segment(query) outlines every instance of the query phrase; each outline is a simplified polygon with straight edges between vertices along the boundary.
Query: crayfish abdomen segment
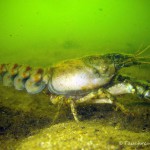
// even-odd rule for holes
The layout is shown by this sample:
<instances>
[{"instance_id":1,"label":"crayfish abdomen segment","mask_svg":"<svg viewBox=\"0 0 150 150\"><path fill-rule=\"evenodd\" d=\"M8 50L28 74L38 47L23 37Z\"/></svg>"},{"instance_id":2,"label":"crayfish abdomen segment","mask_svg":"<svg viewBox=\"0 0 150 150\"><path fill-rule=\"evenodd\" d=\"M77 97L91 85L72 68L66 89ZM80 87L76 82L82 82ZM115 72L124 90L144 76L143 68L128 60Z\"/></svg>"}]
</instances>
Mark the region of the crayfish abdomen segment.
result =
<instances>
[{"instance_id":1,"label":"crayfish abdomen segment","mask_svg":"<svg viewBox=\"0 0 150 150\"><path fill-rule=\"evenodd\" d=\"M1 64L0 71L1 79L3 83L4 86L13 86L18 90L22 90L26 89L28 93L33 94L35 94L41 92L46 86L46 84L44 80L43 81L45 74L45 70L41 68L33 69L31 67L27 66L12 64L3 64L2 66Z\"/></svg>"}]
</instances>

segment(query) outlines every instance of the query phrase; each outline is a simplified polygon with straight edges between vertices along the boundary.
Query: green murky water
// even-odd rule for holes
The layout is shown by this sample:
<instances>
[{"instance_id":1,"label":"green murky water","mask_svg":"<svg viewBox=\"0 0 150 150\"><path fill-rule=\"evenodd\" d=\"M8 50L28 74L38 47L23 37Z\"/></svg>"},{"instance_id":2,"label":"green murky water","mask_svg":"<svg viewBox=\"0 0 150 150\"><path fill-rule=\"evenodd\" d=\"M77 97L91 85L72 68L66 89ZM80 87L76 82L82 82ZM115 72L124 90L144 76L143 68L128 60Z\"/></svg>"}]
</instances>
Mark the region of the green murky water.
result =
<instances>
[{"instance_id":1,"label":"green murky water","mask_svg":"<svg viewBox=\"0 0 150 150\"><path fill-rule=\"evenodd\" d=\"M6 0L0 2L0 63L15 63L26 64L32 66L48 67L62 60L80 57L93 54L101 54L113 52L133 54L140 49L142 50L150 44L150 13L149 8L150 4L150 0L126 0L122 1L118 0L71 0L73 1L65 0L25 0ZM150 145L150 138L149 134L150 128L150 103L131 95L122 96L117 99L135 115L125 115L119 111L114 111L113 107L108 105L78 106L78 113L82 118L82 122L78 124L74 121L71 113L69 107L63 107L56 122L52 124L54 117L57 112L57 108L49 102L49 97L42 93L35 95L31 95L23 91L17 91L12 88L4 87L0 83L0 149L4 150L21 149L37 150L46 149L44 150L67 149L77 150L84 149L116 149L120 150L125 149L149 149ZM145 65L122 69L124 70L120 71L142 80L150 80L150 66L145 64ZM150 48L142 55L145 56L150 55Z\"/></svg>"}]
</instances>

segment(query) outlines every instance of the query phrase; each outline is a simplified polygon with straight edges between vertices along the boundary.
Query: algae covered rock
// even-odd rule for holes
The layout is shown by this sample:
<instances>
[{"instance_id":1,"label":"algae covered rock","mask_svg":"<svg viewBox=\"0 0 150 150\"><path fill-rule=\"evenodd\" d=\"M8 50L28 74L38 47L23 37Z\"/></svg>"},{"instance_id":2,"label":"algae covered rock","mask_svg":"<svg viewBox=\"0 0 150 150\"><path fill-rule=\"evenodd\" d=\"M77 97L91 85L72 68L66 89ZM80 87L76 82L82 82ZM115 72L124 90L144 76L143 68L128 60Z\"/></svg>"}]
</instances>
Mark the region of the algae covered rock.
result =
<instances>
[{"instance_id":1,"label":"algae covered rock","mask_svg":"<svg viewBox=\"0 0 150 150\"><path fill-rule=\"evenodd\" d=\"M89 150L90 149L96 150L103 149L101 150L110 149L114 150L117 149L136 149L134 148L143 149L147 149L149 145L149 134L147 133L136 133L131 131L123 130L102 124L102 122L94 121L85 121L78 124L74 122L72 122L60 123L41 130L36 134L25 139L21 141L20 142L17 148L17 150L27 150L25 149L32 150L60 150L58 149L64 150L68 150L73 149L71 150L85 149Z\"/></svg>"}]
</instances>

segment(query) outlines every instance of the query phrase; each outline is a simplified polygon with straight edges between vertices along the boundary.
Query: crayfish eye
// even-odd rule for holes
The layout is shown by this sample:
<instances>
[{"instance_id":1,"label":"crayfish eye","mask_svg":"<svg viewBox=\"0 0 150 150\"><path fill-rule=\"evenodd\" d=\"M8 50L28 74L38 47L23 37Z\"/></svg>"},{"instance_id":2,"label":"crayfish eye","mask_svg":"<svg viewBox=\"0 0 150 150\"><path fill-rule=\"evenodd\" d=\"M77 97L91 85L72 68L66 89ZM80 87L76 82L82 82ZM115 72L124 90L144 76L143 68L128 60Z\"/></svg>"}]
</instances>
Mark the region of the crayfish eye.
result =
<instances>
[{"instance_id":1,"label":"crayfish eye","mask_svg":"<svg viewBox=\"0 0 150 150\"><path fill-rule=\"evenodd\" d=\"M108 69L109 68L105 65L103 65L99 67L99 72L102 74L106 73Z\"/></svg>"}]
</instances>

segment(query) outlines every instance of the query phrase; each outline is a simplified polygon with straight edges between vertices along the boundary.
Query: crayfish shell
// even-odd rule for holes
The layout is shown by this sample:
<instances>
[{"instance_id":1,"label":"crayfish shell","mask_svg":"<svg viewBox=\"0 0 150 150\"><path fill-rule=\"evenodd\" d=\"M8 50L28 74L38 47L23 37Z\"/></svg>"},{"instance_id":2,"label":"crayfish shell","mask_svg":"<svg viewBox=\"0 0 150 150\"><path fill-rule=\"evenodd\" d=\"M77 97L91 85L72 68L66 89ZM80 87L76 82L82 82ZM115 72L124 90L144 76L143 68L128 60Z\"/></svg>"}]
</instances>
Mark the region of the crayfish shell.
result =
<instances>
[{"instance_id":1,"label":"crayfish shell","mask_svg":"<svg viewBox=\"0 0 150 150\"><path fill-rule=\"evenodd\" d=\"M31 67L27 66L20 65L16 64L3 64L1 65L0 66L0 81L2 81L3 85L8 87L13 86L18 90L22 90L26 89L28 93L33 94L39 93L40 92L45 88L48 81L47 80L49 79L45 78L45 70L40 68L35 69L31 69Z\"/></svg>"},{"instance_id":2,"label":"crayfish shell","mask_svg":"<svg viewBox=\"0 0 150 150\"><path fill-rule=\"evenodd\" d=\"M22 77L18 76L16 77L15 77L14 81L14 85L15 89L20 90L26 89L25 88L25 79L21 78Z\"/></svg>"},{"instance_id":3,"label":"crayfish shell","mask_svg":"<svg viewBox=\"0 0 150 150\"><path fill-rule=\"evenodd\" d=\"M26 80L30 77L31 67L27 66L21 66L19 69L19 73L18 74L14 79L14 85L15 89L20 90L26 89L25 88L25 84Z\"/></svg>"},{"instance_id":4,"label":"crayfish shell","mask_svg":"<svg viewBox=\"0 0 150 150\"><path fill-rule=\"evenodd\" d=\"M11 64L7 64L9 65L5 65L7 71L6 72L5 74L4 72L3 79L3 85L6 86L13 86L14 85L13 82L15 77L18 73L18 70L20 66L17 64L12 64L14 65Z\"/></svg>"},{"instance_id":5,"label":"crayfish shell","mask_svg":"<svg viewBox=\"0 0 150 150\"><path fill-rule=\"evenodd\" d=\"M36 94L40 92L46 87L46 83L43 79L44 75L44 70L40 68L35 70L34 70L31 75L29 79L25 82L25 87L28 93L32 94Z\"/></svg>"}]
</instances>

